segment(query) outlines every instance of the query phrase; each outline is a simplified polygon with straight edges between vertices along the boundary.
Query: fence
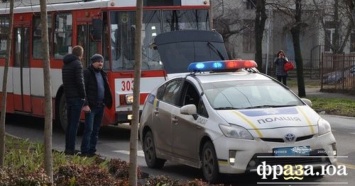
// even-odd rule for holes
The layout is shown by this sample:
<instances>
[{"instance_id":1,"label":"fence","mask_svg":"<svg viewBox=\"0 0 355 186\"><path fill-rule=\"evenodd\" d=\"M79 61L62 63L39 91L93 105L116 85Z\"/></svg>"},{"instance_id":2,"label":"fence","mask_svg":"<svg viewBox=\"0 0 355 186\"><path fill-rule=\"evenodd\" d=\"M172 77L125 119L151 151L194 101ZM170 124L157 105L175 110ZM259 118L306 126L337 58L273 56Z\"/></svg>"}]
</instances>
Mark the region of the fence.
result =
<instances>
[{"instance_id":1,"label":"fence","mask_svg":"<svg viewBox=\"0 0 355 186\"><path fill-rule=\"evenodd\" d=\"M355 54L339 54L323 53L322 58L320 62L321 85L321 90L330 92L344 92L352 94L355 94Z\"/></svg>"},{"instance_id":2,"label":"fence","mask_svg":"<svg viewBox=\"0 0 355 186\"><path fill-rule=\"evenodd\" d=\"M303 59L303 63L304 65L303 70L303 74L304 78L309 79L319 79L320 75L319 60L317 59ZM275 76L275 69L274 58L269 58L268 62L269 64L267 65L268 67L267 71L265 70L266 73L271 76ZM289 74L289 78L295 78L297 77L297 73L296 68L295 70L289 71L288 74ZM295 60L291 59L288 60L292 61L296 66L296 64ZM266 66L265 64L262 69L266 69ZM266 58L264 58L263 61L266 61ZM316 65L313 64L316 63Z\"/></svg>"}]
</instances>

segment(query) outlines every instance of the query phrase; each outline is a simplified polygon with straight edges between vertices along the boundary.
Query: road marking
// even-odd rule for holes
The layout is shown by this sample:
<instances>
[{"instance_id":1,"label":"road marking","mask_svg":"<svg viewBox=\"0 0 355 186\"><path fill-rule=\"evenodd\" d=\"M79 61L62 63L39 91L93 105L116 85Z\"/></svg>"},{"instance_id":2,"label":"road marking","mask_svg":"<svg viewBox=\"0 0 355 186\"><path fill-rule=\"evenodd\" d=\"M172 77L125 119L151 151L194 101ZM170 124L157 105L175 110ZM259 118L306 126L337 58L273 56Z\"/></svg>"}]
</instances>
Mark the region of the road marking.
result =
<instances>
[{"instance_id":1,"label":"road marking","mask_svg":"<svg viewBox=\"0 0 355 186\"><path fill-rule=\"evenodd\" d=\"M347 164L339 162L337 163L340 165L345 165L347 168L355 170L355 165L351 164Z\"/></svg>"},{"instance_id":2,"label":"road marking","mask_svg":"<svg viewBox=\"0 0 355 186\"><path fill-rule=\"evenodd\" d=\"M128 155L131 153L129 151L125 150L114 150L113 152L124 154ZM144 157L144 153L143 150L138 150L137 152L137 156L142 157Z\"/></svg>"}]
</instances>

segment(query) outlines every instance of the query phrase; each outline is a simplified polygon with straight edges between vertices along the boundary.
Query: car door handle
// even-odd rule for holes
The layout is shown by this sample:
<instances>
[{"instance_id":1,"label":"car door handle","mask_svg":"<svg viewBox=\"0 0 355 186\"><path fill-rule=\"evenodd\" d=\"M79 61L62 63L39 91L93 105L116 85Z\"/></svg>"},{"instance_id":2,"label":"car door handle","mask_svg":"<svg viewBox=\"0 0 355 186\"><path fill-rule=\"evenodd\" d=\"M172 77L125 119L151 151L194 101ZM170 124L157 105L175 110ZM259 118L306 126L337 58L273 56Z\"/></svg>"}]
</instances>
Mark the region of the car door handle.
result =
<instances>
[{"instance_id":1,"label":"car door handle","mask_svg":"<svg viewBox=\"0 0 355 186\"><path fill-rule=\"evenodd\" d=\"M172 118L172 122L176 124L178 124L178 120L176 116L173 116Z\"/></svg>"},{"instance_id":2,"label":"car door handle","mask_svg":"<svg viewBox=\"0 0 355 186\"><path fill-rule=\"evenodd\" d=\"M156 115L154 116L158 116L159 112L158 110L154 110L153 113Z\"/></svg>"}]
</instances>

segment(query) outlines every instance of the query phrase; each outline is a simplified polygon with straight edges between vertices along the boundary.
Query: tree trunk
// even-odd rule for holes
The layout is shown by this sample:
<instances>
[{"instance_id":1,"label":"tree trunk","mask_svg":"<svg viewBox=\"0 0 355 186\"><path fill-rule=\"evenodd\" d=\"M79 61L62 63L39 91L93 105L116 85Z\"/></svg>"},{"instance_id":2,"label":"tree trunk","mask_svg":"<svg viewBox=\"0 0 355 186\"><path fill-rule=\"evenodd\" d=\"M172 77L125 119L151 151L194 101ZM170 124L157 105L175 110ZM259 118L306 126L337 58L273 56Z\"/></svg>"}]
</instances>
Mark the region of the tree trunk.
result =
<instances>
[{"instance_id":1,"label":"tree trunk","mask_svg":"<svg viewBox=\"0 0 355 186\"><path fill-rule=\"evenodd\" d=\"M49 178L51 183L53 184L53 168L52 145L52 108L51 89L51 85L49 55L49 49L48 32L46 0L40 0L41 18L42 32L43 54L43 69L45 101L45 106L44 110L45 114L45 119L44 142L45 147L44 156L44 164L46 173Z\"/></svg>"},{"instance_id":2,"label":"tree trunk","mask_svg":"<svg viewBox=\"0 0 355 186\"><path fill-rule=\"evenodd\" d=\"M295 25L291 28L291 32L292 36L294 49L297 74L298 92L298 96L301 97L306 97L305 87L303 73L303 61L301 51L300 41L301 23L301 19L302 7L301 0L296 0L295 3L296 3L296 7L295 20L296 20Z\"/></svg>"},{"instance_id":3,"label":"tree trunk","mask_svg":"<svg viewBox=\"0 0 355 186\"><path fill-rule=\"evenodd\" d=\"M130 151L129 174L129 186L137 186L137 160L138 138L138 129L139 117L140 95L140 86L141 70L142 52L141 29L142 31L143 8L143 0L136 0L136 19L135 42L135 54L134 79L133 96L134 100L132 108L133 112L133 116L131 125L130 144Z\"/></svg>"},{"instance_id":4,"label":"tree trunk","mask_svg":"<svg viewBox=\"0 0 355 186\"><path fill-rule=\"evenodd\" d=\"M2 98L1 105L0 134L0 167L1 169L4 165L5 153L5 131L6 111L6 107L7 91L7 87L8 67L10 62L11 56L11 46L13 38L13 21L14 17L13 14L14 4L14 0L10 0L10 2L9 29L7 44L7 56L5 64L3 77Z\"/></svg>"},{"instance_id":5,"label":"tree trunk","mask_svg":"<svg viewBox=\"0 0 355 186\"><path fill-rule=\"evenodd\" d=\"M257 62L259 71L263 72L262 59L262 45L263 35L265 27L265 24L267 17L265 10L265 0L258 0L256 4L256 13L254 31L255 29L255 46L256 50L255 57L255 61Z\"/></svg>"}]
</instances>

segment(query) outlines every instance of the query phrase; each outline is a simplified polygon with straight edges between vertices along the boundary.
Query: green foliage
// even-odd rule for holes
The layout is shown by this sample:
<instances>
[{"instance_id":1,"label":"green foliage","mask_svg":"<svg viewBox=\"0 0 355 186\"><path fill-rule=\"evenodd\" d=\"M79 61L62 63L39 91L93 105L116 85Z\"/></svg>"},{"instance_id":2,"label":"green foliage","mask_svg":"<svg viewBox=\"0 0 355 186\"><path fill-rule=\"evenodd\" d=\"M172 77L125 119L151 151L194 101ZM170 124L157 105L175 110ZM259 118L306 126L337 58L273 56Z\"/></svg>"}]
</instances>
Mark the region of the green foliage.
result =
<instances>
[{"instance_id":1,"label":"green foliage","mask_svg":"<svg viewBox=\"0 0 355 186\"><path fill-rule=\"evenodd\" d=\"M146 180L145 185L146 186L177 186L181 185L179 181L180 180L173 179L167 176L157 176L155 177L150 177Z\"/></svg>"},{"instance_id":2,"label":"green foliage","mask_svg":"<svg viewBox=\"0 0 355 186\"><path fill-rule=\"evenodd\" d=\"M107 169L100 168L98 165L67 165L59 168L58 172L54 175L55 183L59 186L64 185L62 186L71 185L99 185L106 186L117 185L117 183L116 179L110 175Z\"/></svg>"},{"instance_id":3,"label":"green foliage","mask_svg":"<svg viewBox=\"0 0 355 186\"><path fill-rule=\"evenodd\" d=\"M44 170L43 169L39 169L35 171L31 172L27 171L25 166L22 166L17 169L11 168L4 168L0 169L0 186L9 186L7 185L16 186L40 186L38 185L45 186L50 185L49 179Z\"/></svg>"},{"instance_id":4,"label":"green foliage","mask_svg":"<svg viewBox=\"0 0 355 186\"><path fill-rule=\"evenodd\" d=\"M6 149L5 163L4 166L7 167L12 167L15 169L21 170L25 174L37 171L42 167L43 167L43 146L36 144L31 143L27 140L23 140L15 138L9 137L7 135L6 139L6 143L7 141L6 147L12 147Z\"/></svg>"},{"instance_id":5,"label":"green foliage","mask_svg":"<svg viewBox=\"0 0 355 186\"><path fill-rule=\"evenodd\" d=\"M306 79L304 80L305 86L305 88L309 88L320 87L320 83L321 84L319 79ZM290 87L296 87L298 86L297 79L298 78L288 78L287 81L287 85Z\"/></svg>"},{"instance_id":6,"label":"green foliage","mask_svg":"<svg viewBox=\"0 0 355 186\"><path fill-rule=\"evenodd\" d=\"M325 112L325 114L334 115L347 116L351 117L355 117L355 99L339 98L332 96L313 96L311 95L306 97L312 101L312 107L315 111L320 112ZM305 81L305 87L308 88L315 88L320 89L320 80L316 79L317 80L308 79L306 80ZM292 88L293 89L297 88L297 78L293 78L288 80L288 86Z\"/></svg>"},{"instance_id":7,"label":"green foliage","mask_svg":"<svg viewBox=\"0 0 355 186\"><path fill-rule=\"evenodd\" d=\"M323 110L326 114L335 115L339 115L344 116L355 117L355 100L348 99L342 98L325 98L311 97L309 98L312 102L312 108L318 112L322 112Z\"/></svg>"},{"instance_id":8,"label":"green foliage","mask_svg":"<svg viewBox=\"0 0 355 186\"><path fill-rule=\"evenodd\" d=\"M129 165L127 162L117 159L107 160L101 157L96 156L92 157L83 157L76 155L72 156L68 156L61 152L53 151L53 159L54 181L55 185L62 186L77 186L81 185L104 186L109 186L113 185L122 186L129 186ZM44 154L44 145L37 143L32 143L27 140L20 139L9 136L6 136L5 143L6 151L4 168L0 169L0 186L5 186L9 185L14 186L35 186L39 185L44 186L49 185L49 178L47 177L43 168ZM140 170L138 167L138 177L140 177Z\"/></svg>"},{"instance_id":9,"label":"green foliage","mask_svg":"<svg viewBox=\"0 0 355 186\"><path fill-rule=\"evenodd\" d=\"M58 186L79 186L83 185L102 186L129 186L129 165L127 162L117 159L106 160L100 157L91 157L67 156L61 152L53 151L54 180L54 184ZM45 186L50 185L49 179L43 168L44 153L44 149L43 145L12 137L6 136L6 145L7 152L5 156L6 166L0 170L0 186ZM140 170L138 167L138 178L140 178L138 185L143 186L206 186L211 185L201 180L183 181L164 176L150 177L146 179L141 178Z\"/></svg>"}]
</instances>

